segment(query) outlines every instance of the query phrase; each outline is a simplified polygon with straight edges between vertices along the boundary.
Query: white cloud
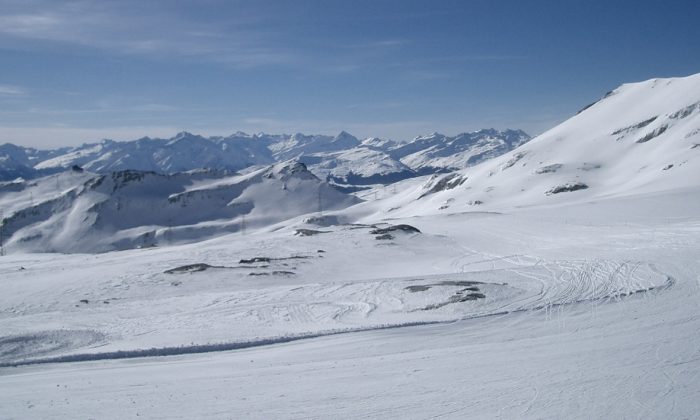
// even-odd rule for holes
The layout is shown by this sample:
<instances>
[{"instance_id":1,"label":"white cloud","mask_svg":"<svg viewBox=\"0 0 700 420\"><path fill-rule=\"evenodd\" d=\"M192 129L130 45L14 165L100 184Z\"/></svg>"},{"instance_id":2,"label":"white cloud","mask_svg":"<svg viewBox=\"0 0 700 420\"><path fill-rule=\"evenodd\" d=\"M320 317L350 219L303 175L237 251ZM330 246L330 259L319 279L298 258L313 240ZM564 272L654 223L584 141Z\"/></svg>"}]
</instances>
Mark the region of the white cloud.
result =
<instances>
[{"instance_id":1,"label":"white cloud","mask_svg":"<svg viewBox=\"0 0 700 420\"><path fill-rule=\"evenodd\" d=\"M177 7L165 8L153 2L122 0L113 2L88 0L73 1L61 0L0 0L0 39L8 38L15 48L22 48L21 40L39 41L93 48L111 53L139 55L149 57L184 57L207 60L230 67L244 69L262 66L281 66L325 73L345 73L359 71L362 67L361 63L375 62L389 52L410 44L406 39L369 39L355 43L343 44L318 38L294 44L279 26L269 23L280 19L269 11L261 12L250 6L236 18L216 17L201 20L177 11ZM29 48L36 49L36 42L27 44Z\"/></svg>"},{"instance_id":2,"label":"white cloud","mask_svg":"<svg viewBox=\"0 0 700 420\"><path fill-rule=\"evenodd\" d=\"M17 86L9 85L1 85L0 83L0 96L6 95L9 96L21 96L26 94L26 91L22 88Z\"/></svg>"},{"instance_id":3,"label":"white cloud","mask_svg":"<svg viewBox=\"0 0 700 420\"><path fill-rule=\"evenodd\" d=\"M3 7L0 0L0 37L10 37L16 40L36 40L76 45L124 54L155 56L181 56L208 59L235 67L249 67L284 64L299 62L298 53L269 40L270 29L253 26L246 20L200 22L165 11L149 10L148 2L143 4L126 1L113 3L88 1L73 2L59 1L28 2L28 7L15 2L15 7Z\"/></svg>"}]
</instances>

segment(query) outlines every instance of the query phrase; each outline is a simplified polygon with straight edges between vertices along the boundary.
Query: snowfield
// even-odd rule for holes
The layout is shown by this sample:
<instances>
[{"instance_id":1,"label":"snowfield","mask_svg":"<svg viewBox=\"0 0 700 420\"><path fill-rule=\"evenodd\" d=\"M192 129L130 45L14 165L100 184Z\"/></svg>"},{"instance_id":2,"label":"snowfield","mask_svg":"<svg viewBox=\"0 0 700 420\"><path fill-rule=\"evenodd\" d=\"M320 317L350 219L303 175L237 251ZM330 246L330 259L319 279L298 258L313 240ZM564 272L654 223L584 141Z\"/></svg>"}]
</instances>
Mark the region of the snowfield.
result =
<instances>
[{"instance_id":1,"label":"snowfield","mask_svg":"<svg viewBox=\"0 0 700 420\"><path fill-rule=\"evenodd\" d=\"M155 241L152 247L97 253L22 253L19 247L0 259L0 418L507 418L697 418L700 408L700 160L695 143L700 125L700 76L655 81L623 86L565 123L507 153L469 169L443 175L415 178L357 193L363 202L338 193L334 209L315 210L318 189L327 187L300 166L291 163L224 178L188 175L185 182L175 182L179 195L205 191L204 212L220 201L214 193L244 187L233 195L253 204L261 216L274 214L276 206L288 210L266 222L180 241ZM7 185L3 203L18 210L37 197L26 195L26 187ZM52 200L65 199L40 180L33 188ZM69 214L90 214L84 208L71 205ZM281 153L298 147L291 141Z\"/></svg>"},{"instance_id":2,"label":"snowfield","mask_svg":"<svg viewBox=\"0 0 700 420\"><path fill-rule=\"evenodd\" d=\"M331 233L294 237L292 227L274 232L227 236L207 242L165 249L137 250L95 255L18 254L2 258L2 328L0 385L3 418L143 415L149 417L403 417L424 418L437 415L511 418L612 417L692 418L697 411L700 331L700 193L698 189L610 200L562 208L527 210L501 214L461 214L403 219L422 231L383 242L363 228L333 227ZM169 274L163 271L195 263L232 267L262 254L273 258L312 257L250 264L260 268L219 268ZM485 297L440 305L467 287L477 287ZM280 268L297 274L249 276L249 272L272 272ZM206 346L206 344L249 343L236 351L236 346ZM21 365L29 360L50 362L54 364Z\"/></svg>"}]
</instances>

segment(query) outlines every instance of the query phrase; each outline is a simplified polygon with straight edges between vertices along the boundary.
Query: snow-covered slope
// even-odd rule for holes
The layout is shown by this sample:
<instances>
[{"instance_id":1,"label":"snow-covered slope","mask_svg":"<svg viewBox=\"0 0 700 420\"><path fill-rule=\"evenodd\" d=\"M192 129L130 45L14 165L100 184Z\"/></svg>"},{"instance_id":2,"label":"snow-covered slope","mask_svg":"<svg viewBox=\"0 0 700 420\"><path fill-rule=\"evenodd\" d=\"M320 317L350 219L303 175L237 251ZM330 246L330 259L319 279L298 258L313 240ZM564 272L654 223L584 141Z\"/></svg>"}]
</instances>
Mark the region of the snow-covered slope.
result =
<instances>
[{"instance_id":1,"label":"snow-covered slope","mask_svg":"<svg viewBox=\"0 0 700 420\"><path fill-rule=\"evenodd\" d=\"M257 228L310 212L338 209L359 202L355 197L343 194L317 179L303 164L291 161L260 169L244 175L233 175L223 172L201 171L168 175L139 171L119 171L102 175L74 170L31 181L0 184L0 206L4 213L3 228L7 249L11 251L95 252L138 247L148 247L165 243L196 241L251 227Z\"/></svg>"},{"instance_id":2,"label":"snow-covered slope","mask_svg":"<svg viewBox=\"0 0 700 420\"><path fill-rule=\"evenodd\" d=\"M55 172L55 169L42 170L38 170L34 168L37 163L55 156L65 153L69 149L65 148L50 150L39 150L31 148L26 148L7 143L0 146L0 181L13 180L17 178L29 179Z\"/></svg>"},{"instance_id":3,"label":"snow-covered slope","mask_svg":"<svg viewBox=\"0 0 700 420\"><path fill-rule=\"evenodd\" d=\"M462 169L503 154L527 142L531 138L521 130L510 130L500 131L493 129L484 129L470 133L462 133L454 137L450 137L437 133L417 137L412 141L391 150L391 155L416 171L424 173L429 173Z\"/></svg>"},{"instance_id":4,"label":"snow-covered slope","mask_svg":"<svg viewBox=\"0 0 700 420\"><path fill-rule=\"evenodd\" d=\"M9 253L0 263L0 418L418 418L660 418L696 418L700 408L700 286L700 190L698 156L700 152L700 75L625 85L566 122L504 156L462 171L406 180L366 193L377 200L346 207L348 196L321 196L324 204L338 202L337 210L311 217L301 213L317 205L320 182L302 166L292 162L229 176L204 172L172 175L127 171L101 176L77 170L29 182L0 183L0 208L12 211L10 247L42 242L15 229L44 223L47 243L57 243L62 230L68 240L98 248L125 238L135 244L136 219L155 223L155 237L179 242L187 234L226 232L230 212L247 211L246 223L264 223L267 228L226 234L203 242L89 255ZM102 242L82 238L79 223L104 234ZM57 219L42 222L46 203L56 209Z\"/></svg>"},{"instance_id":5,"label":"snow-covered slope","mask_svg":"<svg viewBox=\"0 0 700 420\"><path fill-rule=\"evenodd\" d=\"M305 154L312 154L322 152L334 152L351 149L359 145L360 141L349 133L343 131L336 136L312 135L305 135L298 133L274 143L269 146L275 158L284 160L296 157Z\"/></svg>"},{"instance_id":6,"label":"snow-covered slope","mask_svg":"<svg viewBox=\"0 0 700 420\"><path fill-rule=\"evenodd\" d=\"M348 150L332 153L320 153L299 156L299 160L305 163L313 173L326 180L340 186L365 186L369 184L386 184L417 176L416 172L388 154L379 150L374 150L363 145Z\"/></svg>"},{"instance_id":7,"label":"snow-covered slope","mask_svg":"<svg viewBox=\"0 0 700 420\"><path fill-rule=\"evenodd\" d=\"M359 146L334 153L316 153L302 157L303 161L308 163L313 172L339 185L352 186L365 186L371 184L387 184L418 176L422 174L441 173L469 167L507 152L527 142L531 138L521 130L500 131L493 129L485 129L470 133L464 133L451 137L436 133L426 136L420 136L407 143L403 143L375 138L367 138Z\"/></svg>"},{"instance_id":8,"label":"snow-covered slope","mask_svg":"<svg viewBox=\"0 0 700 420\"><path fill-rule=\"evenodd\" d=\"M700 182L700 74L682 78L657 79L623 85L568 120L507 154L459 172L417 180L401 194L386 200L384 209L399 208L406 214L440 211L463 211L473 209L475 205L488 209L566 202L695 186Z\"/></svg>"}]
</instances>

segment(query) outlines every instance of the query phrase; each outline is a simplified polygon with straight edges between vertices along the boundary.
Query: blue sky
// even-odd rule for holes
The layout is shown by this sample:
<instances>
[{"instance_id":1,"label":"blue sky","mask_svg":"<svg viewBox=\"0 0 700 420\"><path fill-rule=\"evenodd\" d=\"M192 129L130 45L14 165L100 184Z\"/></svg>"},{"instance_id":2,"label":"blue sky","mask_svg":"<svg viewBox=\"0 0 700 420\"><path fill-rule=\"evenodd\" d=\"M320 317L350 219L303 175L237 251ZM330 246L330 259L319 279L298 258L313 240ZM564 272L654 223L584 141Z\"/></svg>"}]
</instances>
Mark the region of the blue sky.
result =
<instances>
[{"instance_id":1,"label":"blue sky","mask_svg":"<svg viewBox=\"0 0 700 420\"><path fill-rule=\"evenodd\" d=\"M700 72L700 2L696 0L654 1L535 0L505 1L380 1L214 1L128 1L0 0L0 141L45 148L109 139L125 140L146 136L170 136L182 130L211 135L226 135L235 131L283 133L336 133L344 129L356 135L406 139L435 131L451 134L488 127L524 129L533 135L552 127L619 84L656 77L682 76Z\"/></svg>"}]
</instances>

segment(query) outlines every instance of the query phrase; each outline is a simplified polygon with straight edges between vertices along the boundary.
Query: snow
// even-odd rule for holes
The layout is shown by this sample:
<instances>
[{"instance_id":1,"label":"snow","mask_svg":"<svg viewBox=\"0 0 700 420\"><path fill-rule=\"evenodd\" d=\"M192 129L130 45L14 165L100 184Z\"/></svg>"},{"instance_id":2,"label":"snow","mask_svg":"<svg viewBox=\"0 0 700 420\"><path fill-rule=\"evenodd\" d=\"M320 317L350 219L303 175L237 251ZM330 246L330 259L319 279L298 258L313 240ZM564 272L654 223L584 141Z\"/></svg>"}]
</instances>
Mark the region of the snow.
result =
<instances>
[{"instance_id":1,"label":"snow","mask_svg":"<svg viewBox=\"0 0 700 420\"><path fill-rule=\"evenodd\" d=\"M0 191L0 205L3 209L5 246L9 252L96 252L195 241L247 228L256 228L316 211L321 207L326 210L339 209L357 203L359 199L339 192L321 181L308 171L304 165L290 161L240 175L214 171L181 173L169 175L137 171L112 172L108 175L71 171L20 184Z\"/></svg>"},{"instance_id":2,"label":"snow","mask_svg":"<svg viewBox=\"0 0 700 420\"><path fill-rule=\"evenodd\" d=\"M531 138L521 130L506 130L502 132L494 129L489 129L468 133L463 133L451 138L437 132L427 136L419 136L411 142L396 148L391 151L392 156L398 158L405 164L417 171L433 168L460 169L475 165L481 162L500 155L513 149L527 142Z\"/></svg>"},{"instance_id":3,"label":"snow","mask_svg":"<svg viewBox=\"0 0 700 420\"><path fill-rule=\"evenodd\" d=\"M336 226L331 233L301 238L292 236L291 229L223 237L194 245L93 255L21 254L3 257L2 332L37 343L9 354L3 344L3 361L155 348L148 357L1 368L2 417L115 417L138 414L149 417L410 417L449 416L550 418L559 417L692 417L697 409L698 343L700 282L697 254L700 244L700 190L620 198L537 211L531 209L505 214L458 214L405 219L424 233L398 237L392 245L380 245L366 229ZM166 269L194 262L233 267L240 258L312 256L308 259L276 261L297 273L292 276L248 276L248 272L277 269L220 269L189 274L163 274ZM411 293L405 286L464 279L493 283L482 288L486 298L415 312L409 310L443 300L456 289L445 286ZM336 334L230 351L186 355L187 346L299 336L310 333ZM151 356L180 346L186 354L164 357ZM397 323L429 323L390 329L374 329Z\"/></svg>"},{"instance_id":4,"label":"snow","mask_svg":"<svg viewBox=\"0 0 700 420\"><path fill-rule=\"evenodd\" d=\"M399 209L391 214L405 215L435 213L474 210L473 202L482 202L478 210L495 210L513 207L549 205L696 186L700 170L700 147L695 147L700 130L700 73L686 78L656 79L641 83L624 85L577 115L510 152L473 167L457 172L465 181L457 187L425 196L426 191L433 187L435 179L416 178L397 195L381 194L386 198L380 212ZM553 194L546 194L557 187L583 183L587 188L572 192Z\"/></svg>"},{"instance_id":5,"label":"snow","mask_svg":"<svg viewBox=\"0 0 700 420\"><path fill-rule=\"evenodd\" d=\"M338 199L336 209L313 210L321 181L295 161L222 177L205 173L170 176L138 173L142 178L125 183L104 180L105 195L115 187L123 197L150 197L157 190L167 197L217 196L240 187L227 204L255 203L260 223L227 234L207 215L200 222L212 229L205 235L200 224L180 226L182 235L198 227L199 242L111 252L74 254L12 252L0 259L0 418L121 418L128 416L183 418L688 418L697 417L700 369L700 180L694 140L700 128L700 75L679 79L661 79L626 85L566 122L508 153L466 170L405 180L359 193L366 201L355 204ZM48 199L50 177L35 184L13 184L0 198L20 208L30 188L43 188ZM65 226L77 226L88 211L75 199L65 220L45 222ZM212 199L179 215L209 211ZM86 172L60 175L90 180L95 176ZM136 223L118 231L121 236L141 227ZM391 228L404 224L416 229Z\"/></svg>"},{"instance_id":6,"label":"snow","mask_svg":"<svg viewBox=\"0 0 700 420\"><path fill-rule=\"evenodd\" d=\"M355 137L344 131L335 136L295 134L291 135L248 134L239 132L227 137L216 136L207 138L184 131L169 139L152 139L148 137L126 142L107 140L93 144L85 144L79 147L40 151L8 144L0 146L0 180L11 180L18 177L35 178L60 171L76 165L97 173L125 170L152 171L165 174L201 169L218 170L241 170L297 158L308 164L316 175L323 178L329 177L346 184L348 180L359 181L360 185L392 182L421 174L444 171L451 168L468 166L509 151L529 138L524 132L512 130L501 132L492 129L458 135L454 138L442 136L425 143L420 137L408 144L390 140L368 138L361 142ZM412 155L409 159L415 167L409 167L400 162L397 153L404 157L406 148L410 148Z\"/></svg>"}]
</instances>

